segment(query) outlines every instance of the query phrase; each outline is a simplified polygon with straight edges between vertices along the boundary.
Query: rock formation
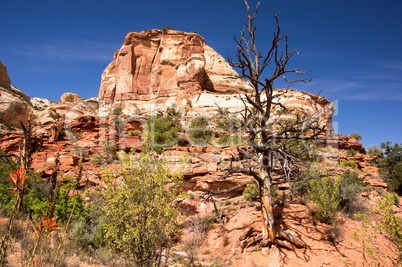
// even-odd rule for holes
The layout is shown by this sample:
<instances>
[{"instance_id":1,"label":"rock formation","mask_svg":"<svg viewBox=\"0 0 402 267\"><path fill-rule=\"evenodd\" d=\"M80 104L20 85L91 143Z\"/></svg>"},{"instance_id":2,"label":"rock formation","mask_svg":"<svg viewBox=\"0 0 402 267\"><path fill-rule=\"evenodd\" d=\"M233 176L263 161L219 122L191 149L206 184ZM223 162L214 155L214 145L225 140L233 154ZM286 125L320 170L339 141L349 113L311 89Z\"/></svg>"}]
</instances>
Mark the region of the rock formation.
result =
<instances>
[{"instance_id":1,"label":"rock formation","mask_svg":"<svg viewBox=\"0 0 402 267\"><path fill-rule=\"evenodd\" d=\"M237 93L247 91L250 87L229 65L222 56L206 45L204 40L199 34L170 30L165 31L159 30L147 30L139 33L133 32L127 34L122 47L114 54L114 59L103 72L99 95L103 112L113 104L131 111L138 109L150 110L159 104L171 103L185 105L187 101L192 101L196 99L203 93Z\"/></svg>"},{"instance_id":2,"label":"rock formation","mask_svg":"<svg viewBox=\"0 0 402 267\"><path fill-rule=\"evenodd\" d=\"M64 93L61 97L60 101L61 103L65 103L69 102L72 103L79 102L80 100L80 99L79 95L72 93Z\"/></svg>"},{"instance_id":3,"label":"rock formation","mask_svg":"<svg viewBox=\"0 0 402 267\"><path fill-rule=\"evenodd\" d=\"M26 123L29 114L32 110L31 106L29 105L30 101L30 97L11 85L11 81L7 73L5 65L0 61L0 123L9 123L16 127L21 127L21 123Z\"/></svg>"},{"instance_id":4,"label":"rock formation","mask_svg":"<svg viewBox=\"0 0 402 267\"><path fill-rule=\"evenodd\" d=\"M3 62L0 61L0 86L4 87L5 88L10 88L11 86L11 81L8 75L6 67L3 63Z\"/></svg>"}]
</instances>

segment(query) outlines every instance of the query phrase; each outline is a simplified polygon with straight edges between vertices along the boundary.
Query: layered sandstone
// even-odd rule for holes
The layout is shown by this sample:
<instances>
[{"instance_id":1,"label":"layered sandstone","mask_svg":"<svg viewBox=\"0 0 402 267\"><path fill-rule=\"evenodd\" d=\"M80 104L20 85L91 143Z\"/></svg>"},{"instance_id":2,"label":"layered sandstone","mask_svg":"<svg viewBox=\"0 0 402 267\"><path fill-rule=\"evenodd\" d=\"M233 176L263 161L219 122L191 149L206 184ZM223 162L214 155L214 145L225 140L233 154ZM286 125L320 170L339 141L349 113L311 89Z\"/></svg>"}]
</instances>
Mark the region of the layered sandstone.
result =
<instances>
[{"instance_id":1,"label":"layered sandstone","mask_svg":"<svg viewBox=\"0 0 402 267\"><path fill-rule=\"evenodd\" d=\"M104 112L112 105L119 106L131 112L138 110L151 110L157 106L168 104L177 104L181 105L198 98L202 93L233 94L247 91L250 87L229 65L224 58L207 45L202 37L197 34L171 30L166 31L158 30L148 30L137 33L133 32L127 34L122 47L114 54L114 59L103 72L99 94L99 99Z\"/></svg>"}]
</instances>

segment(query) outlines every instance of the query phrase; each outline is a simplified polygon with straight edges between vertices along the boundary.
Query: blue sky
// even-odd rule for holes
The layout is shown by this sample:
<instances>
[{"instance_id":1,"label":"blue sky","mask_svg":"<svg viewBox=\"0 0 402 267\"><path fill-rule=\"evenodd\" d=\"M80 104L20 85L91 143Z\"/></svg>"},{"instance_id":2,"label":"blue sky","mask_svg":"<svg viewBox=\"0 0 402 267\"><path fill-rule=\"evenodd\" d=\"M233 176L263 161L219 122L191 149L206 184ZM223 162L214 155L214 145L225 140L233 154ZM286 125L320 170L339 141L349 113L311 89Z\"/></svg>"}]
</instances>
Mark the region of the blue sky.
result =
<instances>
[{"instance_id":1,"label":"blue sky","mask_svg":"<svg viewBox=\"0 0 402 267\"><path fill-rule=\"evenodd\" d=\"M207 44L224 56L236 52L233 37L238 35L247 14L242 0L166 1L159 0L137 1L72 0L68 1L5 1L1 2L2 16L0 51L0 59L7 67L12 84L33 97L47 98L53 101L59 100L63 92L74 92L85 98L97 96L102 72L112 59L114 52L120 48L126 33L148 29L162 29L166 24L178 30L195 31L204 37ZM300 54L294 57L291 66L311 71L312 82L308 84L295 84L292 88L313 93L319 93L337 104L339 114L332 119L338 124L339 132L345 134L356 132L362 134L365 148L387 141L402 143L402 15L402 0L364 1L295 0L269 1L262 0L256 22L258 44L261 50L270 44L274 28L274 14L281 11L280 24L289 38L291 49L298 49ZM249 4L254 7L258 1L250 0ZM285 85L279 82L276 87L280 88Z\"/></svg>"}]
</instances>

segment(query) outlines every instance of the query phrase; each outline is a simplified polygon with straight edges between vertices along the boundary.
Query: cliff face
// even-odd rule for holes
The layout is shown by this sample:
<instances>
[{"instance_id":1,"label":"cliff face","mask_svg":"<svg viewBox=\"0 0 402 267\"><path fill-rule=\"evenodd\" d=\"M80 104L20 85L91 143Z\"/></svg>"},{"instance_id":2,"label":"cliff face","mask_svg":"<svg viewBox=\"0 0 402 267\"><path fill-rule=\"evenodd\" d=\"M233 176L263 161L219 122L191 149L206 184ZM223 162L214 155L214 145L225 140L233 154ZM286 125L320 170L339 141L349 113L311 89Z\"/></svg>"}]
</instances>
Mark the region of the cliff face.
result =
<instances>
[{"instance_id":1,"label":"cliff face","mask_svg":"<svg viewBox=\"0 0 402 267\"><path fill-rule=\"evenodd\" d=\"M223 94L244 92L250 89L249 85L232 69L222 56L206 45L204 40L199 34L177 31L147 30L139 33L133 32L127 34L122 47L114 54L114 59L103 72L99 94L102 107L107 109L112 104L128 109L137 108L143 108L144 104L151 105L174 103L180 105L192 100L203 92Z\"/></svg>"},{"instance_id":2,"label":"cliff face","mask_svg":"<svg viewBox=\"0 0 402 267\"><path fill-rule=\"evenodd\" d=\"M28 103L30 102L30 97L21 91L11 85L11 81L7 72L5 65L0 61L0 123L10 123L16 127L21 127L21 123L26 123L28 116L32 109Z\"/></svg>"}]
</instances>

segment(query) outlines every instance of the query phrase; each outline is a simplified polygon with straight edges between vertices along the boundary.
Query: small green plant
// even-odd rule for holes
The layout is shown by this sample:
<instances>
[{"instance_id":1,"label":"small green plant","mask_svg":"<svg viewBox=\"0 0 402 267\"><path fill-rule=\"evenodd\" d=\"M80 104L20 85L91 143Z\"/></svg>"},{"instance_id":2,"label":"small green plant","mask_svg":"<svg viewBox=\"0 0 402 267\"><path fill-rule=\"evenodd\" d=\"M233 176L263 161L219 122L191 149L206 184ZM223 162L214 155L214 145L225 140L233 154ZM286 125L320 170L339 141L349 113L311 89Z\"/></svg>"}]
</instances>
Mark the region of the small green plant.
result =
<instances>
[{"instance_id":1,"label":"small green plant","mask_svg":"<svg viewBox=\"0 0 402 267\"><path fill-rule=\"evenodd\" d=\"M187 105L191 107L192 107L192 101L191 100L187 100L186 102L186 106Z\"/></svg>"},{"instance_id":2,"label":"small green plant","mask_svg":"<svg viewBox=\"0 0 402 267\"><path fill-rule=\"evenodd\" d=\"M395 199L395 195L391 194L387 194L383 198L378 199L375 207L368 211L368 214L359 212L355 214L355 218L362 221L362 229L356 230L353 235L356 240L362 243L363 252L364 258L366 254L373 260L373 265L378 266L380 261L382 262L384 266L386 265L382 260L382 258L391 260L395 266L398 266L402 260L402 219L394 214L393 207L396 204ZM384 235L396 246L398 258L394 260L381 250L381 248L375 243L378 232Z\"/></svg>"},{"instance_id":3,"label":"small green plant","mask_svg":"<svg viewBox=\"0 0 402 267\"><path fill-rule=\"evenodd\" d=\"M226 134L222 134L218 137L220 138L216 141L218 145L225 146L225 145L229 145L230 143L230 136Z\"/></svg>"},{"instance_id":4,"label":"small green plant","mask_svg":"<svg viewBox=\"0 0 402 267\"><path fill-rule=\"evenodd\" d=\"M340 178L339 192L339 196L340 200L339 206L346 214L352 215L360 211L364 210L364 206L362 203L361 198L359 194L362 192L364 184L363 179L359 178L358 174L347 169Z\"/></svg>"},{"instance_id":5,"label":"small green plant","mask_svg":"<svg viewBox=\"0 0 402 267\"><path fill-rule=\"evenodd\" d=\"M259 196L260 191L254 183L251 183L253 184L249 184L244 190L243 193L243 197L248 201L252 201L258 198Z\"/></svg>"},{"instance_id":6,"label":"small green plant","mask_svg":"<svg viewBox=\"0 0 402 267\"><path fill-rule=\"evenodd\" d=\"M160 114L155 115L148 118L146 126L146 135L152 149L157 153L161 153L163 148L172 146L177 145L179 140L176 133L181 131L180 121L179 119L180 113L173 108L169 108L166 115Z\"/></svg>"},{"instance_id":7,"label":"small green plant","mask_svg":"<svg viewBox=\"0 0 402 267\"><path fill-rule=\"evenodd\" d=\"M341 166L347 167L351 167L355 169L359 168L358 167L358 165L356 161L352 160L342 160L340 163Z\"/></svg>"},{"instance_id":8,"label":"small green plant","mask_svg":"<svg viewBox=\"0 0 402 267\"><path fill-rule=\"evenodd\" d=\"M190 136L191 142L195 145L206 145L211 141L212 137L212 132L208 127L209 123L209 119L205 116L201 116L196 118L191 121L190 130Z\"/></svg>"},{"instance_id":9,"label":"small green plant","mask_svg":"<svg viewBox=\"0 0 402 267\"><path fill-rule=\"evenodd\" d=\"M351 150L348 150L346 154L349 156L354 156L359 152L353 149L349 149Z\"/></svg>"},{"instance_id":10,"label":"small green plant","mask_svg":"<svg viewBox=\"0 0 402 267\"><path fill-rule=\"evenodd\" d=\"M13 124L9 122L5 122L3 125L5 126L8 131L9 129L9 131L14 129L14 125Z\"/></svg>"},{"instance_id":11,"label":"small green plant","mask_svg":"<svg viewBox=\"0 0 402 267\"><path fill-rule=\"evenodd\" d=\"M358 141L360 141L362 139L362 135L356 132L355 132L351 134L351 137Z\"/></svg>"},{"instance_id":12,"label":"small green plant","mask_svg":"<svg viewBox=\"0 0 402 267\"><path fill-rule=\"evenodd\" d=\"M130 136L139 136L141 133L141 131L137 130L131 130L127 132L127 135Z\"/></svg>"},{"instance_id":13,"label":"small green plant","mask_svg":"<svg viewBox=\"0 0 402 267\"><path fill-rule=\"evenodd\" d=\"M118 116L122 114L123 109L120 107L116 107L115 109L114 107L113 114L116 116Z\"/></svg>"},{"instance_id":14,"label":"small green plant","mask_svg":"<svg viewBox=\"0 0 402 267\"><path fill-rule=\"evenodd\" d=\"M339 195L339 188L340 182L339 178L323 177L325 178L309 180L309 183L308 196L315 204L317 218L323 222L328 223L332 223L336 217L336 213L338 206L340 202Z\"/></svg>"},{"instance_id":15,"label":"small green plant","mask_svg":"<svg viewBox=\"0 0 402 267\"><path fill-rule=\"evenodd\" d=\"M61 116L61 115L55 111L55 112L50 111L49 114L49 115L53 120L57 120L62 117Z\"/></svg>"}]
</instances>

